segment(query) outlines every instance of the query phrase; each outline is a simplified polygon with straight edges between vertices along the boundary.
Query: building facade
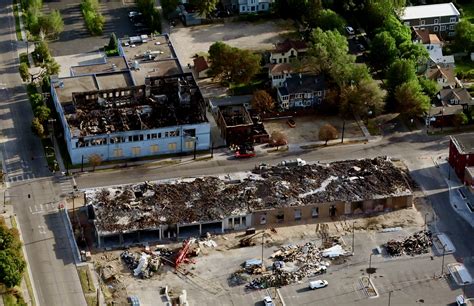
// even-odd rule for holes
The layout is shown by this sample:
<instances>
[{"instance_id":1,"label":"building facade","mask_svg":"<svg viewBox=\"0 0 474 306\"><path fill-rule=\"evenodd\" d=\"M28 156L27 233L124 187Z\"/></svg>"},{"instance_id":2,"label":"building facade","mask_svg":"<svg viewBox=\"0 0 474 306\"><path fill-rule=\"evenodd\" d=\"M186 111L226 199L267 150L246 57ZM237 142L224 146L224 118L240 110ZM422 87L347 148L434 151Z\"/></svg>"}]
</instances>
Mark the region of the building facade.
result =
<instances>
[{"instance_id":1,"label":"building facade","mask_svg":"<svg viewBox=\"0 0 474 306\"><path fill-rule=\"evenodd\" d=\"M400 19L405 25L416 29L427 30L431 33L445 38L454 36L455 32L455 27L459 20L461 15L453 3L440 3L442 4L437 4L413 6L406 7L400 15Z\"/></svg>"},{"instance_id":2,"label":"building facade","mask_svg":"<svg viewBox=\"0 0 474 306\"><path fill-rule=\"evenodd\" d=\"M462 182L466 182L466 167L474 167L474 133L470 133L450 137L449 152L449 164L454 168L455 172L458 177Z\"/></svg>"},{"instance_id":3,"label":"building facade","mask_svg":"<svg viewBox=\"0 0 474 306\"><path fill-rule=\"evenodd\" d=\"M321 104L325 96L325 82L322 76L296 74L292 74L290 78L286 78L282 86L278 88L277 92L278 94L278 103L280 108L284 110L291 110L315 107L320 104Z\"/></svg>"},{"instance_id":4,"label":"building facade","mask_svg":"<svg viewBox=\"0 0 474 306\"><path fill-rule=\"evenodd\" d=\"M239 13L244 14L252 13L265 12L270 10L270 6L273 1L274 0L239 0Z\"/></svg>"},{"instance_id":5,"label":"building facade","mask_svg":"<svg viewBox=\"0 0 474 306\"><path fill-rule=\"evenodd\" d=\"M270 52L270 63L275 64L290 63L292 60L297 58L308 51L308 46L306 42L297 40L292 40L288 39L284 41L276 44L275 49Z\"/></svg>"}]
</instances>

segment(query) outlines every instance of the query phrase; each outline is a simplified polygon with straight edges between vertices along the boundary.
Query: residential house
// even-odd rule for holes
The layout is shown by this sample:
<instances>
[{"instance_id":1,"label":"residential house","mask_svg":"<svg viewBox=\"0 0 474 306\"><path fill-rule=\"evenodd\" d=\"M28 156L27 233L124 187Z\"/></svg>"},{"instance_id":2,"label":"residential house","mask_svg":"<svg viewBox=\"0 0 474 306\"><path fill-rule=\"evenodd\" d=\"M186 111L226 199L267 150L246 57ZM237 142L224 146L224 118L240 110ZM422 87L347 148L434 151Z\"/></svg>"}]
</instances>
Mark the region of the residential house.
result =
<instances>
[{"instance_id":1,"label":"residential house","mask_svg":"<svg viewBox=\"0 0 474 306\"><path fill-rule=\"evenodd\" d=\"M443 55L443 43L436 34L430 34L427 29L417 29L412 26L412 39L414 43L418 43L422 44L427 50L429 54L429 59L427 65L428 68L438 65L442 67L454 67L455 63L454 56L451 55L447 56Z\"/></svg>"},{"instance_id":2,"label":"residential house","mask_svg":"<svg viewBox=\"0 0 474 306\"><path fill-rule=\"evenodd\" d=\"M407 26L422 30L425 29L431 33L436 34L442 37L452 37L455 33L455 26L459 21L461 15L453 3L441 3L439 4L423 5L406 7L400 15L400 20Z\"/></svg>"},{"instance_id":3,"label":"residential house","mask_svg":"<svg viewBox=\"0 0 474 306\"><path fill-rule=\"evenodd\" d=\"M286 79L290 77L293 72L293 69L290 63L283 63L281 64L275 64L270 66L268 72L270 80L271 78L272 84L272 88L277 88L283 86L284 83Z\"/></svg>"},{"instance_id":4,"label":"residential house","mask_svg":"<svg viewBox=\"0 0 474 306\"><path fill-rule=\"evenodd\" d=\"M470 108L474 103L474 101L469 93L466 88L444 88L439 92L437 96L443 105L462 105L466 108Z\"/></svg>"},{"instance_id":5,"label":"residential house","mask_svg":"<svg viewBox=\"0 0 474 306\"><path fill-rule=\"evenodd\" d=\"M273 0L238 0L239 9L239 13L242 14L252 13L265 12L270 10L270 5L275 1Z\"/></svg>"},{"instance_id":6,"label":"residential house","mask_svg":"<svg viewBox=\"0 0 474 306\"><path fill-rule=\"evenodd\" d=\"M292 74L291 77L286 79L282 87L278 88L278 102L280 107L284 110L292 110L302 108L310 108L319 105L323 101L325 94L325 82L323 76L296 74Z\"/></svg>"},{"instance_id":7,"label":"residential house","mask_svg":"<svg viewBox=\"0 0 474 306\"><path fill-rule=\"evenodd\" d=\"M450 137L449 152L449 156L448 160L449 164L453 167L459 179L465 182L466 168L474 166L474 133L469 133L467 134L463 134Z\"/></svg>"},{"instance_id":8,"label":"residential house","mask_svg":"<svg viewBox=\"0 0 474 306\"><path fill-rule=\"evenodd\" d=\"M448 87L452 88L457 87L462 87L462 85L459 80L455 77L455 72L453 67L442 67L439 65L436 66L428 69L425 73L425 77L438 83L438 85L444 88Z\"/></svg>"},{"instance_id":9,"label":"residential house","mask_svg":"<svg viewBox=\"0 0 474 306\"><path fill-rule=\"evenodd\" d=\"M298 40L292 40L288 39L275 45L275 49L270 52L270 63L273 64L286 63L290 63L294 59L298 57L307 52L308 48L308 44L306 42Z\"/></svg>"},{"instance_id":10,"label":"residential house","mask_svg":"<svg viewBox=\"0 0 474 306\"><path fill-rule=\"evenodd\" d=\"M194 71L197 78L205 78L207 77L207 73L209 69L209 65L205 57L204 56L200 56L198 57L197 57L193 60L194 64Z\"/></svg>"}]
</instances>

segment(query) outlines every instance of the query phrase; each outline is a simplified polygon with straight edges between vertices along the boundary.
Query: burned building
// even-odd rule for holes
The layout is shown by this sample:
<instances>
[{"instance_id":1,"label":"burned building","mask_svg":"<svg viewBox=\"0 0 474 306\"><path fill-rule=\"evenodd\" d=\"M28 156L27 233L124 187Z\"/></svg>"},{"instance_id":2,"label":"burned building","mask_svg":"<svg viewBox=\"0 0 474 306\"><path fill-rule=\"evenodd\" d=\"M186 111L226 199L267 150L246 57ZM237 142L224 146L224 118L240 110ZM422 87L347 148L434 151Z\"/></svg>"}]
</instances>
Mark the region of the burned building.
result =
<instances>
[{"instance_id":1,"label":"burned building","mask_svg":"<svg viewBox=\"0 0 474 306\"><path fill-rule=\"evenodd\" d=\"M221 134L225 139L228 144L239 144L243 141L251 141L253 122L249 113L243 105L229 105L227 106L219 106L217 116L217 123L221 130Z\"/></svg>"},{"instance_id":2,"label":"burned building","mask_svg":"<svg viewBox=\"0 0 474 306\"><path fill-rule=\"evenodd\" d=\"M346 215L388 211L409 207L413 204L409 175L385 158L368 159L335 162L328 164L315 164L291 167L285 166L261 167L252 172L238 173L223 176L182 179L86 190L86 202L91 208L99 247L111 244L120 244L149 239L156 240L175 237L182 238L207 232L221 233L227 230L240 230L252 227L280 226L316 222L321 219Z\"/></svg>"},{"instance_id":3,"label":"burned building","mask_svg":"<svg viewBox=\"0 0 474 306\"><path fill-rule=\"evenodd\" d=\"M152 155L169 154L209 149L210 141L210 127L206 117L204 100L191 73L184 73L167 35L151 36L142 35L138 37L133 37L120 41L120 56L108 58L100 64L71 67L71 77L52 79L52 97L64 131L64 137L73 164L85 163L91 155L97 154L104 160L135 158Z\"/></svg>"}]
</instances>

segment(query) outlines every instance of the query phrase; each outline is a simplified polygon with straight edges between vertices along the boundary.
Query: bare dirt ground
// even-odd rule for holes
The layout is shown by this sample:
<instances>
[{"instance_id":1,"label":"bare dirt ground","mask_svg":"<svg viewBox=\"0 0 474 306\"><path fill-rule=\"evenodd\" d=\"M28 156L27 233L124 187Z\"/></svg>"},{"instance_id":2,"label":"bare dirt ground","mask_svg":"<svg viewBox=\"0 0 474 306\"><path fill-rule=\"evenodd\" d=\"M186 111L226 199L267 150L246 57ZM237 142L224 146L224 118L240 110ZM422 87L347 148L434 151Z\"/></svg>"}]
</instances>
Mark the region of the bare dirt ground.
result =
<instances>
[{"instance_id":1,"label":"bare dirt ground","mask_svg":"<svg viewBox=\"0 0 474 306\"><path fill-rule=\"evenodd\" d=\"M172 29L170 35L178 57L182 65L192 64L192 57L197 53L204 52L208 52L209 48L214 42L221 41L235 47L259 51L272 49L275 43L281 40L283 35L295 31L292 22L281 20L274 20L270 21L252 23L246 22L235 22L214 24L188 27L178 26Z\"/></svg>"},{"instance_id":2,"label":"bare dirt ground","mask_svg":"<svg viewBox=\"0 0 474 306\"><path fill-rule=\"evenodd\" d=\"M102 286L106 296L120 305L125 304L127 295L137 295L143 305L159 305L159 300L164 298L162 291L165 286L177 294L183 289L187 290L189 299L196 303L210 304L209 297L227 299L233 303L247 303L253 300L257 302L261 299L261 292L257 295L242 295L239 287L231 287L227 282L228 276L234 271L229 269L237 269L245 258L255 256L252 252L260 254L258 245L255 250L247 248L238 248L239 240L243 235L242 231L211 237L217 244L217 248L201 248L201 253L195 259L195 264L187 264L183 266L188 275L179 274L171 266L165 266L161 273L155 274L152 278L143 280L135 278L120 258L121 250L105 252L93 255L93 260L96 267L112 266L115 273L116 280L109 282ZM328 222L276 228L275 230L267 230L264 239L267 255L271 254L274 247L302 241L320 241L322 227L327 228L327 235L341 237L351 234L353 225L356 233L376 233L384 228L400 227L405 228L421 228L424 224L424 216L426 212L430 213L429 207L422 198L416 198L414 207L364 218L356 217L337 221L323 220ZM181 243L165 245L170 249L176 249L180 247ZM226 267L216 267L216 260L226 263ZM143 249L136 247L129 250L139 252ZM227 301L221 305L228 305ZM155 248L154 244L150 249Z\"/></svg>"},{"instance_id":3,"label":"bare dirt ground","mask_svg":"<svg viewBox=\"0 0 474 306\"><path fill-rule=\"evenodd\" d=\"M287 123L287 119L281 119L265 121L264 124L266 130L270 135L275 131L282 131L287 135L289 144L297 144L314 142L319 141L319 129L326 124L331 124L338 130L339 134L342 132L343 121L338 117L316 116L307 116L303 117L292 118L296 123L296 128L290 128ZM364 136L360 128L354 120L347 120L345 124L345 131L344 136L346 139Z\"/></svg>"}]
</instances>

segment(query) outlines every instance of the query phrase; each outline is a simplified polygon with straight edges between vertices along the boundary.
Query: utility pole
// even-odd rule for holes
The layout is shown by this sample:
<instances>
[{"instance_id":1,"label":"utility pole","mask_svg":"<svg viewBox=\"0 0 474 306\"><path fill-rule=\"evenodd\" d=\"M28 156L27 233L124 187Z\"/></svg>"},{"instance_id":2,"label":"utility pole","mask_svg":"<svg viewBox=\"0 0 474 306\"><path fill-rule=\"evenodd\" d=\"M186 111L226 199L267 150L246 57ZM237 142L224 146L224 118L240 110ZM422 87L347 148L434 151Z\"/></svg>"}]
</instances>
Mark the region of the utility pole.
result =
<instances>
[{"instance_id":1,"label":"utility pole","mask_svg":"<svg viewBox=\"0 0 474 306\"><path fill-rule=\"evenodd\" d=\"M345 142L344 141L345 124L345 119L343 119L342 133L341 136L341 143Z\"/></svg>"},{"instance_id":2,"label":"utility pole","mask_svg":"<svg viewBox=\"0 0 474 306\"><path fill-rule=\"evenodd\" d=\"M196 143L197 139L195 137L194 142L194 158L192 159L196 160L196 155L197 141Z\"/></svg>"},{"instance_id":3,"label":"utility pole","mask_svg":"<svg viewBox=\"0 0 474 306\"><path fill-rule=\"evenodd\" d=\"M265 231L263 231L262 234L261 249L261 257L262 263L261 268L262 266L262 272L264 268L264 237Z\"/></svg>"},{"instance_id":4,"label":"utility pole","mask_svg":"<svg viewBox=\"0 0 474 306\"><path fill-rule=\"evenodd\" d=\"M389 291L388 302L388 306L392 305L391 304L391 297L392 291Z\"/></svg>"},{"instance_id":5,"label":"utility pole","mask_svg":"<svg viewBox=\"0 0 474 306\"><path fill-rule=\"evenodd\" d=\"M443 249L442 260L441 275L442 277L444 274L444 262L445 258L446 246L447 245L443 244Z\"/></svg>"},{"instance_id":6,"label":"utility pole","mask_svg":"<svg viewBox=\"0 0 474 306\"><path fill-rule=\"evenodd\" d=\"M355 245L355 223L356 221L353 222L352 233L352 255L354 255L355 251L354 253Z\"/></svg>"},{"instance_id":7,"label":"utility pole","mask_svg":"<svg viewBox=\"0 0 474 306\"><path fill-rule=\"evenodd\" d=\"M370 279L372 273L371 266L371 260L373 253L371 253L369 257L369 266L368 270L369 278Z\"/></svg>"},{"instance_id":8,"label":"utility pole","mask_svg":"<svg viewBox=\"0 0 474 306\"><path fill-rule=\"evenodd\" d=\"M429 230L428 229L427 222L427 215L430 213L425 213L424 219L425 231Z\"/></svg>"}]
</instances>

